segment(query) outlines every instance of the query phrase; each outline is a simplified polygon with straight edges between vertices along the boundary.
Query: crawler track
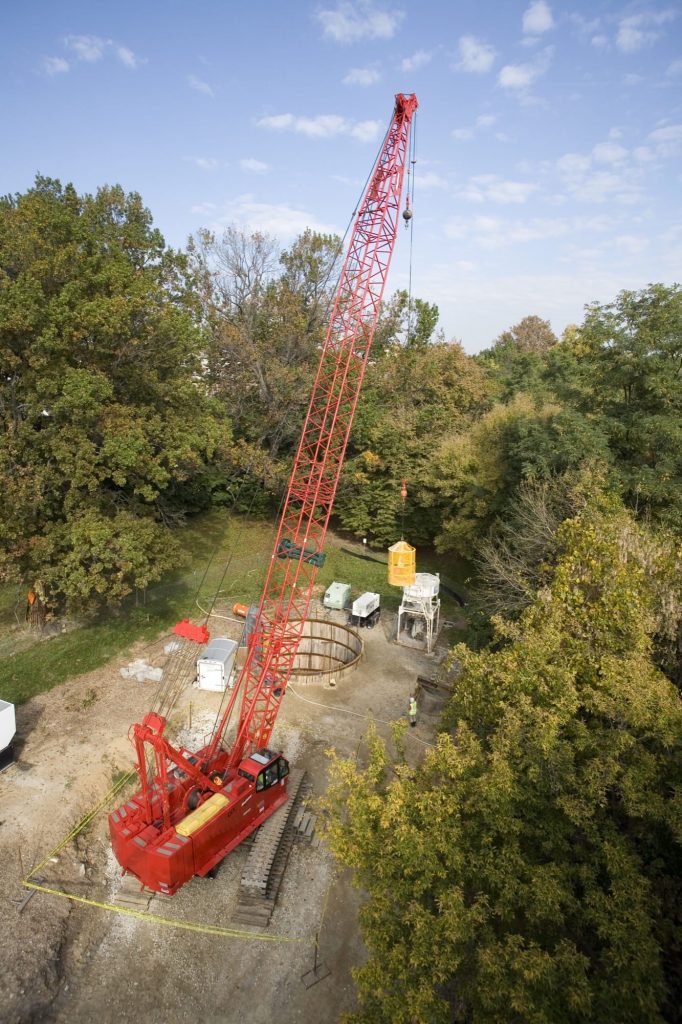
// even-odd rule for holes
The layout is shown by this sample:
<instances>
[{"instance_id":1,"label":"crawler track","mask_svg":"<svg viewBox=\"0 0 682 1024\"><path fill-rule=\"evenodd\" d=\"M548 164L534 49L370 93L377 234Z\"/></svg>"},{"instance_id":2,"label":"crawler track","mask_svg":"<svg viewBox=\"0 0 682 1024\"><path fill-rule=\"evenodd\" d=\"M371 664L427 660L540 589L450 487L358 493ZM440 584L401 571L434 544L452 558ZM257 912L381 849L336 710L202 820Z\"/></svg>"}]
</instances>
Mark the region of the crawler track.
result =
<instances>
[{"instance_id":1,"label":"crawler track","mask_svg":"<svg viewBox=\"0 0 682 1024\"><path fill-rule=\"evenodd\" d=\"M289 800L263 824L257 832L242 875L238 903L232 918L235 923L264 927L269 924L290 851L296 834L295 822L303 799L307 793L306 773L297 769L291 769L288 786Z\"/></svg>"}]
</instances>

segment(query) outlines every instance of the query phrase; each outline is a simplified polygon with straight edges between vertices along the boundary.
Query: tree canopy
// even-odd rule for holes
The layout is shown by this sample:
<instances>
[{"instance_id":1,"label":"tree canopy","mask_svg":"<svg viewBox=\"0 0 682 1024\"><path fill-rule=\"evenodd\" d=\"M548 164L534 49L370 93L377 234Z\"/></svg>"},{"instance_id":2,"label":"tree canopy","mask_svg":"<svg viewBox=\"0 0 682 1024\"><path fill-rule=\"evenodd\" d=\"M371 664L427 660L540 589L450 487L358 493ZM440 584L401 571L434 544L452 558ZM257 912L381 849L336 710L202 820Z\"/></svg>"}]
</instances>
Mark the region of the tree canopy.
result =
<instances>
[{"instance_id":1,"label":"tree canopy","mask_svg":"<svg viewBox=\"0 0 682 1024\"><path fill-rule=\"evenodd\" d=\"M682 864L682 806L680 802L682 714L678 693L651 660L655 595L634 539L640 532L628 515L608 504L591 506L560 528L563 551L552 578L514 626L498 622L502 648L475 654L462 645L452 652L461 669L438 743L416 768L390 761L381 742L371 735L368 767L336 760L331 775L329 840L338 858L356 869L358 882L369 895L360 917L370 959L357 972L361 1006L357 1022L460 1021L475 1024L574 1024L579 1021L621 1024L679 1020L680 868Z\"/></svg>"},{"instance_id":2,"label":"tree canopy","mask_svg":"<svg viewBox=\"0 0 682 1024\"><path fill-rule=\"evenodd\" d=\"M97 601L113 601L161 576L177 560L178 544L168 527L207 489L206 470L230 440L227 421L221 409L209 399L199 377L202 343L185 256L168 249L137 194L105 186L94 195L79 196L71 185L40 177L27 193L0 199L0 445L2 569L5 576L41 582L53 604L86 607Z\"/></svg>"}]
</instances>

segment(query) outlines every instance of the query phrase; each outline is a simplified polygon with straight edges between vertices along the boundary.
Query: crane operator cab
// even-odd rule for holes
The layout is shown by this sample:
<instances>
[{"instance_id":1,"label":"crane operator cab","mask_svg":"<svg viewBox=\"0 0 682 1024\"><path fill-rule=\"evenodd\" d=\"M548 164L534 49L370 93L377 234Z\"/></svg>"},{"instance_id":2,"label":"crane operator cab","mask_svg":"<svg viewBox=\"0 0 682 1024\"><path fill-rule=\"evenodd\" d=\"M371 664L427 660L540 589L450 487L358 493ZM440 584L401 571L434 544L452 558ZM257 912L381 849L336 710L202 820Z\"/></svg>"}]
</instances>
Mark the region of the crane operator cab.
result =
<instances>
[{"instance_id":1,"label":"crane operator cab","mask_svg":"<svg viewBox=\"0 0 682 1024\"><path fill-rule=\"evenodd\" d=\"M289 772L289 763L283 756L279 756L275 753L264 748L252 754L241 762L238 774L242 777L255 784L257 794L279 783L283 783Z\"/></svg>"}]
</instances>

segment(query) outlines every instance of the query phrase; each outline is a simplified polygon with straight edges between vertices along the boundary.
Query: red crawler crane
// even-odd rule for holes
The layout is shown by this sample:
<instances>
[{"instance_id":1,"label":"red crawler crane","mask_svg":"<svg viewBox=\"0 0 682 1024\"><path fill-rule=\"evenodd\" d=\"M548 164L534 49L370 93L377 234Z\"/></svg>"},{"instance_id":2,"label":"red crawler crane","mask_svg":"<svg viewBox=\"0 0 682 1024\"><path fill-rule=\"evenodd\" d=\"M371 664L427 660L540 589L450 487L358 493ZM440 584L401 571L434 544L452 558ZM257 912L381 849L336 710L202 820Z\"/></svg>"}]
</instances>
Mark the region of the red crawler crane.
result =
<instances>
[{"instance_id":1,"label":"red crawler crane","mask_svg":"<svg viewBox=\"0 0 682 1024\"><path fill-rule=\"evenodd\" d=\"M324 563L324 541L395 244L411 122L418 105L415 95L397 94L391 123L357 214L338 285L313 390L292 472L254 629L249 638L246 660L229 702L210 743L196 753L174 747L164 738L165 718L152 712L131 729L141 786L139 793L108 816L112 843L119 864L152 890L172 894L195 875L204 876L287 799L288 762L267 747L298 649L318 568ZM223 750L222 742L232 709L241 692L241 705L236 738L230 750ZM180 623L176 631L202 643L209 637L205 630ZM145 743L152 748L157 769L150 783L145 758Z\"/></svg>"}]
</instances>

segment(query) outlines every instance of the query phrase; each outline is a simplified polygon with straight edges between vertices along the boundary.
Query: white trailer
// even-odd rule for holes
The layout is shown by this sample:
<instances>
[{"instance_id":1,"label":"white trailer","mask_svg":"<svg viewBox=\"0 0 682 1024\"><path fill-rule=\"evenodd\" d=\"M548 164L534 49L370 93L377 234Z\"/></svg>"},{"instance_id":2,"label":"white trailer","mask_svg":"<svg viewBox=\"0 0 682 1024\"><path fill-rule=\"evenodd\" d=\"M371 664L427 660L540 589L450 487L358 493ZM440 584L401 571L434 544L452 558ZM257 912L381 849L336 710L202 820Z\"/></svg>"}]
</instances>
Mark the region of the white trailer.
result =
<instances>
[{"instance_id":1,"label":"white trailer","mask_svg":"<svg viewBox=\"0 0 682 1024\"><path fill-rule=\"evenodd\" d=\"M229 684L232 669L238 646L238 642L227 638L218 637L211 640L202 654L197 660L197 677L195 686L200 689L223 692Z\"/></svg>"},{"instance_id":2,"label":"white trailer","mask_svg":"<svg viewBox=\"0 0 682 1024\"><path fill-rule=\"evenodd\" d=\"M352 604L350 618L349 620L351 625L373 627L380 615L380 594L373 592L365 592L358 597Z\"/></svg>"},{"instance_id":3,"label":"white trailer","mask_svg":"<svg viewBox=\"0 0 682 1024\"><path fill-rule=\"evenodd\" d=\"M0 699L0 771L12 763L13 759L12 745L16 730L15 708L13 704Z\"/></svg>"}]
</instances>

